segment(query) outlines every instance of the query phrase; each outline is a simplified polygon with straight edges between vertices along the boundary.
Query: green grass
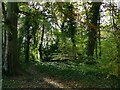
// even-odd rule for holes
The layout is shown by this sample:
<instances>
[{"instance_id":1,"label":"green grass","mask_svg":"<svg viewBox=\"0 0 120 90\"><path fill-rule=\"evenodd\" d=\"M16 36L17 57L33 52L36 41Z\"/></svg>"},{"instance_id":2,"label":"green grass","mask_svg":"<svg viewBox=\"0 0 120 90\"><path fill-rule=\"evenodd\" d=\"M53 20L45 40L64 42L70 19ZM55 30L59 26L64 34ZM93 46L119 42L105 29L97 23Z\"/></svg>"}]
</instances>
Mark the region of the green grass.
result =
<instances>
[{"instance_id":1,"label":"green grass","mask_svg":"<svg viewBox=\"0 0 120 90\"><path fill-rule=\"evenodd\" d=\"M102 74L102 70L104 70L99 67L101 66L93 65L89 65L82 63L78 64L71 62L64 63L50 62L45 62L43 63L37 64L36 66L38 67L41 72L51 74L57 75L61 76L59 75L63 76L61 75L67 75L72 73L73 74L81 75L82 74L89 74L87 73L95 75L96 74Z\"/></svg>"}]
</instances>

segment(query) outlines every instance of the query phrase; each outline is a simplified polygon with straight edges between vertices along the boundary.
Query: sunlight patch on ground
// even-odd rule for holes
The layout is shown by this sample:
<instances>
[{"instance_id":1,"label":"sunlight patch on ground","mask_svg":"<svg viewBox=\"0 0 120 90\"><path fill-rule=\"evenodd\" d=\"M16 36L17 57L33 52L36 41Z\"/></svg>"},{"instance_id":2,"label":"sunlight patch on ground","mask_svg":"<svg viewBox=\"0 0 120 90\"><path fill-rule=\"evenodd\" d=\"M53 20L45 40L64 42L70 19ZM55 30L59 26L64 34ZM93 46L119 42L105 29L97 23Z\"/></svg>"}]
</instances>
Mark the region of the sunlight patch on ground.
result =
<instances>
[{"instance_id":1,"label":"sunlight patch on ground","mask_svg":"<svg viewBox=\"0 0 120 90\"><path fill-rule=\"evenodd\" d=\"M43 80L50 84L52 84L54 87L59 88L65 88L63 84L62 86L62 84L57 82L58 81L54 81L51 79L47 78L43 78Z\"/></svg>"}]
</instances>

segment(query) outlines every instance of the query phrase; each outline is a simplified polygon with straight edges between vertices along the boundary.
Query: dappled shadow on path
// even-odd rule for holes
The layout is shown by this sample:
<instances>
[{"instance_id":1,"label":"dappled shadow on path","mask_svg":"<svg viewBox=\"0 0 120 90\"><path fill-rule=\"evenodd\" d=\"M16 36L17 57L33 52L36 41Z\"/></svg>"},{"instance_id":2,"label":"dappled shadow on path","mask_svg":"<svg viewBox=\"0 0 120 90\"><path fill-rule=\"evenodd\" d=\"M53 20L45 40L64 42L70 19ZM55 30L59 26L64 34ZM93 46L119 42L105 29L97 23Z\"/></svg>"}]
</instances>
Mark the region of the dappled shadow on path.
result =
<instances>
[{"instance_id":1,"label":"dappled shadow on path","mask_svg":"<svg viewBox=\"0 0 120 90\"><path fill-rule=\"evenodd\" d=\"M37 88L66 88L63 84L58 82L55 80L53 80L53 79L39 73L34 66L30 66L27 71L28 73L26 75L22 76L18 76L14 77L16 76L7 78L6 77L3 81L3 87L4 89L17 88L19 89L24 88L29 89L27 88L31 89L30 88L32 89Z\"/></svg>"},{"instance_id":2,"label":"dappled shadow on path","mask_svg":"<svg viewBox=\"0 0 120 90\"><path fill-rule=\"evenodd\" d=\"M67 64L65 64L65 66L68 65L68 67L69 68L62 68L64 67L62 63L62 67L58 67L60 66L60 62L59 65L57 62L54 66L53 64L55 63L50 63L53 65L47 65L47 63L43 64L39 63L41 64L35 65L30 65L28 69L27 70L27 74L23 76L12 77L10 78L5 78L3 81L3 87L6 88L38 88L70 88L112 88L117 87L116 81L112 79L108 79L106 78L101 74L94 72L90 72L84 73L76 69L75 70L70 67L72 65Z\"/></svg>"},{"instance_id":3,"label":"dappled shadow on path","mask_svg":"<svg viewBox=\"0 0 120 90\"><path fill-rule=\"evenodd\" d=\"M73 64L69 63L56 63L51 62L47 63L40 63L36 65L38 69L37 71L41 72L39 73L44 73L46 75L51 77L56 80L60 82L62 82L62 84L70 88L115 88L119 86L119 80L116 78L107 78L106 74L99 71L102 71L99 69L96 70L97 67L96 66L94 67L90 67L89 65L90 70L88 69L86 70L82 68L86 68L84 67L79 64L79 66L76 66L78 65L71 63ZM91 69L93 68L94 70Z\"/></svg>"}]
</instances>

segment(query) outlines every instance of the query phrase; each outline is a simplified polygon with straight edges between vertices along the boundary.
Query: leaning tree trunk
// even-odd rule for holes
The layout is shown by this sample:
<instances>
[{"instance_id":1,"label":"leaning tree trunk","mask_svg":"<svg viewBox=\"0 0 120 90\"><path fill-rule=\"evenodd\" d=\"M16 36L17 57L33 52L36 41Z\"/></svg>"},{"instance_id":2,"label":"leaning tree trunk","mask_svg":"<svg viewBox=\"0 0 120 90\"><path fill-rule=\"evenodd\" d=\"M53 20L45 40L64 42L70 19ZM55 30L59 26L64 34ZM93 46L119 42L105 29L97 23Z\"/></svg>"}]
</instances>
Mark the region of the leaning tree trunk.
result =
<instances>
[{"instance_id":1,"label":"leaning tree trunk","mask_svg":"<svg viewBox=\"0 0 120 90\"><path fill-rule=\"evenodd\" d=\"M17 3L15 2L8 2L7 5L7 10L8 8L7 13L7 15L6 19L7 17L7 22L8 36L8 52L7 56L8 70L8 74L14 75L18 73L19 69L19 63L18 58L19 60L18 55L18 46L17 31L17 18L18 12L17 14L18 8Z\"/></svg>"},{"instance_id":2,"label":"leaning tree trunk","mask_svg":"<svg viewBox=\"0 0 120 90\"><path fill-rule=\"evenodd\" d=\"M98 22L99 16L99 11L101 3L99 2L92 2L91 12L89 13L91 13L90 18L90 24L88 24L88 31L89 29L88 38L88 49L87 53L88 57L88 62L91 61L89 62L93 61L93 58L95 46L97 39L98 25L97 20Z\"/></svg>"}]
</instances>

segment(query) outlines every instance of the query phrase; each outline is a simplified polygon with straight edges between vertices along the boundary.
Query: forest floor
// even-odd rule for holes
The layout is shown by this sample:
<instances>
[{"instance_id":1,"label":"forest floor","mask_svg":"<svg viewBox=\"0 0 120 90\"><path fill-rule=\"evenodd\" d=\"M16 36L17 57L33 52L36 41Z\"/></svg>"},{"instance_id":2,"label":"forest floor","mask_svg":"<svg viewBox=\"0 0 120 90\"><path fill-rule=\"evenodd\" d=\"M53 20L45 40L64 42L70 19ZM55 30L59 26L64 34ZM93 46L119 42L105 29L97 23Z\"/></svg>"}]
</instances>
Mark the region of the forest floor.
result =
<instances>
[{"instance_id":1,"label":"forest floor","mask_svg":"<svg viewBox=\"0 0 120 90\"><path fill-rule=\"evenodd\" d=\"M119 84L119 80L115 77L109 77L104 74L103 74L100 72L98 72L96 67L92 67L92 68L96 70L93 71L92 69L84 69L84 67L86 68L87 66L77 65L69 63L47 62L42 63L42 62L40 63L28 65L30 66L26 68L26 72L24 75L12 77L5 77L3 80L3 88L27 88L31 89L38 88L118 88L120 83ZM90 67L92 66L88 66Z\"/></svg>"}]
</instances>

